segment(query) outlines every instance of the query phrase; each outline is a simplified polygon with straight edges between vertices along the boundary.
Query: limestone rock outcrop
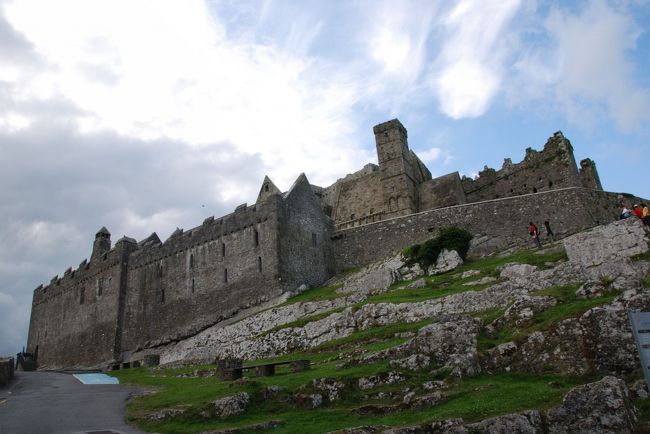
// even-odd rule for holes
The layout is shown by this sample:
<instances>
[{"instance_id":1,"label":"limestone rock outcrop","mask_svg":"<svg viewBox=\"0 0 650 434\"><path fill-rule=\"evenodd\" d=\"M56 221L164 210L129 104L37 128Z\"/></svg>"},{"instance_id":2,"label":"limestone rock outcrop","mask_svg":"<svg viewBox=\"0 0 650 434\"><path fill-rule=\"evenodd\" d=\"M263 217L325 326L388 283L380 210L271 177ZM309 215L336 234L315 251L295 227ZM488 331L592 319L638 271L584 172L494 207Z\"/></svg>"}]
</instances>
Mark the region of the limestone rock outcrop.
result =
<instances>
[{"instance_id":1,"label":"limestone rock outcrop","mask_svg":"<svg viewBox=\"0 0 650 434\"><path fill-rule=\"evenodd\" d=\"M240 414L246 411L250 403L250 394L243 392L236 395L225 397L212 402L212 409L205 411L208 413L204 416L210 417L213 416L222 419Z\"/></svg>"},{"instance_id":2,"label":"limestone rock outcrop","mask_svg":"<svg viewBox=\"0 0 650 434\"><path fill-rule=\"evenodd\" d=\"M567 394L563 400L562 405L547 412L547 423L549 432L564 433L618 433L623 434L636 432L636 426L638 421L629 390L622 380L612 376L608 376L597 382L576 387Z\"/></svg>"},{"instance_id":3,"label":"limestone rock outcrop","mask_svg":"<svg viewBox=\"0 0 650 434\"><path fill-rule=\"evenodd\" d=\"M436 263L429 267L428 272L429 275L434 275L444 273L455 269L463 264L463 261L459 254L455 250L451 250L443 249L436 260Z\"/></svg>"}]
</instances>

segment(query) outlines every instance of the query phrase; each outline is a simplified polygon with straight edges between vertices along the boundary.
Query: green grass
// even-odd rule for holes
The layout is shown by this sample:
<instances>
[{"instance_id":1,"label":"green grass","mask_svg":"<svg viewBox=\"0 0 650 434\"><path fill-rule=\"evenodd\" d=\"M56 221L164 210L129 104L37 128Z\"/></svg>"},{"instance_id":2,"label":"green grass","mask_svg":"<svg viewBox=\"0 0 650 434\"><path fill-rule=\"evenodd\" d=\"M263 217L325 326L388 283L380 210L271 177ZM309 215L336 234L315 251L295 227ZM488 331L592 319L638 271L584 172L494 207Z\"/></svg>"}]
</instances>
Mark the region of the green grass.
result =
<instances>
[{"instance_id":1,"label":"green grass","mask_svg":"<svg viewBox=\"0 0 650 434\"><path fill-rule=\"evenodd\" d=\"M511 323L498 331L497 336L488 336L484 331L479 334L478 341L479 352L509 341L522 342L532 333L536 331L548 330L561 321L565 319L579 316L591 308L611 302L619 293L612 293L590 299L576 299L575 292L583 283L576 283L569 285L554 287L532 293L530 295L543 296L551 296L557 299L558 303L533 316L531 324L523 327L515 327ZM489 318L499 318L491 316Z\"/></svg>"},{"instance_id":2,"label":"green grass","mask_svg":"<svg viewBox=\"0 0 650 434\"><path fill-rule=\"evenodd\" d=\"M419 384L429 379L426 373L415 374L403 383L382 387L370 392L352 388L358 377L378 374L387 370L387 364L383 362L370 365L360 365L338 370L330 363L316 366L313 370L292 374L279 369L277 376L257 378L253 376L244 384L235 385L211 378L195 379L175 378L180 370L165 370L166 377L156 377L156 373L139 368L115 373L123 381L143 385L155 385L161 387L161 392L132 400L128 406L129 419L136 422L141 429L163 433L194 433L202 431L246 426L270 420L279 420L283 424L270 432L277 433L321 433L337 429L363 425L401 425L420 424L446 418L461 417L470 422L492 416L534 408L538 409L547 408L559 403L562 397L569 389L587 381L588 379L548 375L514 374L482 375L477 377L453 381L450 388L444 391L446 401L433 407L380 416L359 416L352 411L357 407L377 402L372 400L362 401L364 394L380 391L398 391L408 387L422 394ZM347 384L348 392L343 400L312 410L297 409L285 400L312 379L333 376ZM245 414L224 420L205 420L199 414L211 401L225 395L232 395L243 391L249 392L253 403ZM144 416L157 409L182 405L189 407L187 414L162 422L153 423L142 420ZM287 388L280 396L272 400L263 400L261 393L263 386L278 385Z\"/></svg>"},{"instance_id":3,"label":"green grass","mask_svg":"<svg viewBox=\"0 0 650 434\"><path fill-rule=\"evenodd\" d=\"M471 316L482 321L482 323L486 325L491 323L495 320L503 316L503 315L509 306L504 307L500 307L489 309L482 311L473 313Z\"/></svg>"},{"instance_id":4,"label":"green grass","mask_svg":"<svg viewBox=\"0 0 650 434\"><path fill-rule=\"evenodd\" d=\"M432 319L428 319L414 323L404 323L400 322L371 328L364 330L356 331L345 337L325 342L309 351L316 352L325 351L338 348L365 343L372 343L378 340L384 340L389 338L393 338L396 333L413 332L431 323Z\"/></svg>"},{"instance_id":5,"label":"green grass","mask_svg":"<svg viewBox=\"0 0 650 434\"><path fill-rule=\"evenodd\" d=\"M637 399L633 402L638 411L639 420L645 422L650 422L650 399Z\"/></svg>"},{"instance_id":6,"label":"green grass","mask_svg":"<svg viewBox=\"0 0 650 434\"><path fill-rule=\"evenodd\" d=\"M567 260L566 252L564 250L546 253L542 250L532 249L518 252L512 254L504 257L491 257L469 262L459 269L459 271L464 271L467 269L476 269L487 275L494 274L497 268L508 263L517 263L533 265L543 269L549 268L545 263L552 263Z\"/></svg>"},{"instance_id":7,"label":"green grass","mask_svg":"<svg viewBox=\"0 0 650 434\"><path fill-rule=\"evenodd\" d=\"M544 409L557 405L569 389L594 379L563 376L520 373L485 374L472 378L445 378L451 387L443 390L445 401L433 407L378 416L360 416L354 412L355 408L371 404L397 405L400 401L366 399L378 392L403 392L406 388L424 395L422 383L434 379L430 370L403 373L407 380L398 384L381 386L370 391L360 390L355 387L359 378L391 371L388 360L371 363L345 363L360 352L373 353L400 345L410 339L395 334L415 332L432 321L428 319L414 323L396 323L355 331L346 337L326 342L317 347L276 357L247 362L245 366L300 359L310 359L312 369L292 374L287 366L278 367L273 377L257 377L253 371L246 371L247 382L224 382L215 377L178 379L177 375L203 369L214 369L211 365L151 369L138 368L113 372L124 383L130 383L157 390L155 394L139 397L127 403L127 417L144 431L181 434L248 426L272 420L282 421L271 433L318 433L364 425L386 425L393 426L422 424L441 419L461 417L467 422L528 409ZM357 309L363 304L384 302L399 303L429 300L467 291L478 291L497 282L479 286L463 286L466 282L497 275L496 268L510 262L531 264L546 269L546 263L567 259L563 251L540 254L537 250L530 250L499 258L495 257L477 261L468 261L461 267L449 273L427 278L428 287L417 289L404 289L408 282L401 282L384 293L373 296L352 308ZM532 294L554 296L558 301L557 305L535 315L528 326L517 329L508 324L495 336L479 335L479 351L508 341L524 339L533 331L550 329L561 320L579 315L594 306L610 302L618 294L611 294L587 300L576 299L575 292L580 283L536 291ZM313 393L308 386L312 380L325 377L334 378L347 385L343 399L311 410L297 408L288 400L294 393ZM245 391L251 395L251 406L245 414L223 420L205 419L200 414L213 400ZM309 289L286 303L326 300L345 296L335 292L341 285ZM185 415L160 422L147 421L146 416L161 408L188 408ZM287 327L299 327L345 309L341 308L303 318L268 330L265 334ZM508 305L471 314L485 325L502 316ZM285 388L276 399L264 399L262 393L265 387L273 385ZM643 417L650 421L650 403L639 403ZM463 279L459 276L466 270L479 270L481 274ZM643 282L650 288L650 277Z\"/></svg>"},{"instance_id":8,"label":"green grass","mask_svg":"<svg viewBox=\"0 0 650 434\"><path fill-rule=\"evenodd\" d=\"M650 241L648 241L648 251L647 251L644 253L636 255L631 258L634 261L641 260L650 261ZM650 234L648 235L645 236L650 236Z\"/></svg>"},{"instance_id":9,"label":"green grass","mask_svg":"<svg viewBox=\"0 0 650 434\"><path fill-rule=\"evenodd\" d=\"M337 293L336 290L343 286L340 284L334 285L307 289L306 291L291 298L284 303L275 307L280 307L295 303L328 300L339 298L345 296L346 294Z\"/></svg>"}]
</instances>

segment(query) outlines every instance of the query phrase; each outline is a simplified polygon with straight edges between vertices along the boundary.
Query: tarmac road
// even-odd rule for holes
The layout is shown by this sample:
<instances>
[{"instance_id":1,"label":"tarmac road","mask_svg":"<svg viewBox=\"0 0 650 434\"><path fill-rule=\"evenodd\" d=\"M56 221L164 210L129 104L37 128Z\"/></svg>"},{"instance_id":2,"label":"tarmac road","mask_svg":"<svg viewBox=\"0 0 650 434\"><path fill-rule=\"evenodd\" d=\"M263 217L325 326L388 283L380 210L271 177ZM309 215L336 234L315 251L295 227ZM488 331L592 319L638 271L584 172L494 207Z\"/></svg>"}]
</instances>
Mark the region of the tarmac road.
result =
<instances>
[{"instance_id":1,"label":"tarmac road","mask_svg":"<svg viewBox=\"0 0 650 434\"><path fill-rule=\"evenodd\" d=\"M0 388L0 434L84 434L89 433L100 434L139 434L142 433L125 422L125 401L136 389L119 385L84 385L70 374L54 372L25 372L19 371L10 385L5 388Z\"/></svg>"}]
</instances>

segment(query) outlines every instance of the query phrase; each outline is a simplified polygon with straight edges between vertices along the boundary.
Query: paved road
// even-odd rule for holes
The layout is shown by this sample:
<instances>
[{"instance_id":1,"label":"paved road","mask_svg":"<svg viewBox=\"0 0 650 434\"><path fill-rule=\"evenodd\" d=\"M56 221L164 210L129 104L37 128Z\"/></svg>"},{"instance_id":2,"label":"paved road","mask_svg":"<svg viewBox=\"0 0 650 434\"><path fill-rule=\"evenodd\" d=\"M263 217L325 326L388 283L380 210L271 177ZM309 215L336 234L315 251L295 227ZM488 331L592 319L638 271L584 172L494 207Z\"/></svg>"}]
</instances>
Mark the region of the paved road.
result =
<instances>
[{"instance_id":1,"label":"paved road","mask_svg":"<svg viewBox=\"0 0 650 434\"><path fill-rule=\"evenodd\" d=\"M125 401L135 389L119 385L83 385L70 374L49 372L16 372L16 377L8 388L0 388L0 434L58 434L83 433L99 431L103 434L116 433L139 434L138 430L125 423Z\"/></svg>"}]
</instances>

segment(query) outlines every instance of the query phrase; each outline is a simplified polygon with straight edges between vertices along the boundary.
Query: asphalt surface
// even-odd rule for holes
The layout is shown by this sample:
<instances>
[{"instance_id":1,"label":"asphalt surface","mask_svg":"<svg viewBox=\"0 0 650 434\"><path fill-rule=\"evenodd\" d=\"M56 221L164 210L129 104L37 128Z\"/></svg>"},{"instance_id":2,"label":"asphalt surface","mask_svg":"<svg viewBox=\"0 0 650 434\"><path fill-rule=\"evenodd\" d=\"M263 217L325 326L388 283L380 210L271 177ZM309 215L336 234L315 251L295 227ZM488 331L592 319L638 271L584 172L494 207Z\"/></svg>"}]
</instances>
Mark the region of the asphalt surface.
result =
<instances>
[{"instance_id":1,"label":"asphalt surface","mask_svg":"<svg viewBox=\"0 0 650 434\"><path fill-rule=\"evenodd\" d=\"M0 434L83 434L87 433L100 434L138 434L143 433L125 422L125 401L136 389L119 385L84 385L70 374L53 372L16 372L16 377L8 387L0 388Z\"/></svg>"}]
</instances>

